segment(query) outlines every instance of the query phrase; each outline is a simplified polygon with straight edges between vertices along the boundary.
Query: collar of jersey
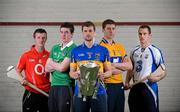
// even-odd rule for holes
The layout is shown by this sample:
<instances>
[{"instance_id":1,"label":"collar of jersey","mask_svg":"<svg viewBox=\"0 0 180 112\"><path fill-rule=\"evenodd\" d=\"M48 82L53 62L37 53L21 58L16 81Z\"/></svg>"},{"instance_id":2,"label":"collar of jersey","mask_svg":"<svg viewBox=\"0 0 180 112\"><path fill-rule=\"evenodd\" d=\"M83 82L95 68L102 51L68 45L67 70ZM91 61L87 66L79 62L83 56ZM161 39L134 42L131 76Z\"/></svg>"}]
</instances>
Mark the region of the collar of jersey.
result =
<instances>
[{"instance_id":1,"label":"collar of jersey","mask_svg":"<svg viewBox=\"0 0 180 112\"><path fill-rule=\"evenodd\" d=\"M32 51L36 53L41 54L45 52L45 47L42 52L38 52L35 48L35 45L32 45L31 48Z\"/></svg>"},{"instance_id":2,"label":"collar of jersey","mask_svg":"<svg viewBox=\"0 0 180 112\"><path fill-rule=\"evenodd\" d=\"M91 48L98 45L98 44L94 42ZM86 42L83 42L82 47L87 47L88 48L85 43Z\"/></svg>"},{"instance_id":3,"label":"collar of jersey","mask_svg":"<svg viewBox=\"0 0 180 112\"><path fill-rule=\"evenodd\" d=\"M145 48L144 49L148 48L152 46L152 44L151 44ZM139 45L136 47L142 48L144 48L140 45Z\"/></svg>"},{"instance_id":4,"label":"collar of jersey","mask_svg":"<svg viewBox=\"0 0 180 112\"><path fill-rule=\"evenodd\" d=\"M66 47L70 47L73 43L72 39L68 44L65 45L67 46L62 47L62 44L60 45L61 49L62 50L66 48Z\"/></svg>"},{"instance_id":5,"label":"collar of jersey","mask_svg":"<svg viewBox=\"0 0 180 112\"><path fill-rule=\"evenodd\" d=\"M108 41L104 38L102 38L102 42L106 43L107 45L108 43ZM112 44L115 44L115 42L116 41L112 40Z\"/></svg>"}]
</instances>

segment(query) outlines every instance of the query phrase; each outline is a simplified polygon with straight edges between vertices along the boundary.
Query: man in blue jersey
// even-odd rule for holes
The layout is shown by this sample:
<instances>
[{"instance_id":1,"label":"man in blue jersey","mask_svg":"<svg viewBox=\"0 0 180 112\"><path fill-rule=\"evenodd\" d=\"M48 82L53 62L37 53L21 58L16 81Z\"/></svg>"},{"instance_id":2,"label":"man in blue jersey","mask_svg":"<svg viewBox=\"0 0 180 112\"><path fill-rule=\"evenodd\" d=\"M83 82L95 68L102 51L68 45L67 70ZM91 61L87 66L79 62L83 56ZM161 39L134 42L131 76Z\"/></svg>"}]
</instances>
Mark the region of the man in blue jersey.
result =
<instances>
[{"instance_id":1,"label":"man in blue jersey","mask_svg":"<svg viewBox=\"0 0 180 112\"><path fill-rule=\"evenodd\" d=\"M132 71L128 71L126 78L125 86L131 88L129 95L128 101L130 112L159 112L158 95L158 87L157 82L163 79L166 75L166 71L162 53L160 49L151 44L151 36L152 38L151 32L151 28L147 25L143 25L139 27L138 33L139 37L140 45L135 47L131 52L130 56L133 64L133 69ZM132 77L133 77L133 82L137 82L143 79L147 79L137 84L131 87L130 87L129 83Z\"/></svg>"},{"instance_id":2,"label":"man in blue jersey","mask_svg":"<svg viewBox=\"0 0 180 112\"><path fill-rule=\"evenodd\" d=\"M91 108L91 112L107 112L107 98L105 89L101 83L97 91L96 98L94 98L91 96L86 97L86 100L83 100L83 97L78 97L79 92L82 92L77 89L80 89L78 85L78 83L80 76L80 72L79 67L81 64L85 64L89 62L89 61L95 63L100 66L99 72L97 76L98 76L97 82L99 80L101 80L103 82L104 79L111 76L112 72L111 71L111 65L109 61L109 54L108 50L104 47L101 46L94 42L95 34L95 26L92 22L88 21L82 24L82 32L84 41L83 44L80 45L72 50L71 57L70 72L70 76L75 79L76 79L75 91L74 104L74 111L77 112L89 112Z\"/></svg>"}]
</instances>

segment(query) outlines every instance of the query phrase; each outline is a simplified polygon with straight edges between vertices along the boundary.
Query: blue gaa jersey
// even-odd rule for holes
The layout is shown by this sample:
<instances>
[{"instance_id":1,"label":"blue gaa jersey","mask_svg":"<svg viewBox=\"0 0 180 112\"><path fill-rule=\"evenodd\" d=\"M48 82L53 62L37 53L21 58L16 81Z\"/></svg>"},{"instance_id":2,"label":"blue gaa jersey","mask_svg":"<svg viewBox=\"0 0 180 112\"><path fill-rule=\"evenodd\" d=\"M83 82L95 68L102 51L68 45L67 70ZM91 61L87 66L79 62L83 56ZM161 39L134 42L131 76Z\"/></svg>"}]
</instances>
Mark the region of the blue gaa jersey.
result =
<instances>
[{"instance_id":1,"label":"blue gaa jersey","mask_svg":"<svg viewBox=\"0 0 180 112\"><path fill-rule=\"evenodd\" d=\"M149 45L148 47L144 48L140 47L142 46L137 46L137 47L133 49L130 55L130 56L132 60L133 66L134 64L133 75L134 73L133 78L134 82L135 82L149 75L149 74L154 72L159 66L164 66L162 67L166 66L164 64L163 56L160 49L156 47L153 45ZM154 92L157 96L158 92L158 89L156 81L155 83L151 83L146 81L149 86Z\"/></svg>"},{"instance_id":2,"label":"blue gaa jersey","mask_svg":"<svg viewBox=\"0 0 180 112\"><path fill-rule=\"evenodd\" d=\"M79 70L79 66L80 64L84 64L90 61L95 63L100 66L100 68L99 72L104 72L104 64L110 64L109 59L109 53L107 49L106 48L95 43L93 45L91 48L88 48L84 43L80 45L73 49L71 55L71 63L70 65L71 67L77 69L75 70ZM101 85L100 86L98 89L97 95L98 94L106 94L105 88ZM76 81L75 88L75 95L78 95L78 85Z\"/></svg>"}]
</instances>

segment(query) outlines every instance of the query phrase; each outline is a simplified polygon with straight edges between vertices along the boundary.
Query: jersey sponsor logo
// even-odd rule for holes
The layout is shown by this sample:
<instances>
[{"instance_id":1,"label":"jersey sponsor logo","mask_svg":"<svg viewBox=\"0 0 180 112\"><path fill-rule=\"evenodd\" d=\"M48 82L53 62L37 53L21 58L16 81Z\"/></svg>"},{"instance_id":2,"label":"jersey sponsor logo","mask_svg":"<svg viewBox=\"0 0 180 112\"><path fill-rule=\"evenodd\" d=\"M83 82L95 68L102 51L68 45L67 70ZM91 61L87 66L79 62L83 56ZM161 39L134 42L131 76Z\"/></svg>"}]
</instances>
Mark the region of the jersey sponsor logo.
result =
<instances>
[{"instance_id":1,"label":"jersey sponsor logo","mask_svg":"<svg viewBox=\"0 0 180 112\"><path fill-rule=\"evenodd\" d=\"M43 55L43 58L47 57L47 55Z\"/></svg>"},{"instance_id":2,"label":"jersey sponsor logo","mask_svg":"<svg viewBox=\"0 0 180 112\"><path fill-rule=\"evenodd\" d=\"M100 56L100 53L95 53L95 56L96 60L99 60Z\"/></svg>"},{"instance_id":3,"label":"jersey sponsor logo","mask_svg":"<svg viewBox=\"0 0 180 112\"><path fill-rule=\"evenodd\" d=\"M136 62L137 64L136 68L136 72L140 72L142 69L142 64L143 64L142 60L140 60Z\"/></svg>"},{"instance_id":4,"label":"jersey sponsor logo","mask_svg":"<svg viewBox=\"0 0 180 112\"><path fill-rule=\"evenodd\" d=\"M110 57L110 62L113 63L121 63L122 61L122 57Z\"/></svg>"},{"instance_id":5,"label":"jersey sponsor logo","mask_svg":"<svg viewBox=\"0 0 180 112\"><path fill-rule=\"evenodd\" d=\"M62 55L59 53L55 52L53 53L54 57L58 58Z\"/></svg>"},{"instance_id":6,"label":"jersey sponsor logo","mask_svg":"<svg viewBox=\"0 0 180 112\"><path fill-rule=\"evenodd\" d=\"M114 58L113 61L114 63L118 63L119 62L119 58Z\"/></svg>"},{"instance_id":7,"label":"jersey sponsor logo","mask_svg":"<svg viewBox=\"0 0 180 112\"><path fill-rule=\"evenodd\" d=\"M41 64L36 64L34 68L35 73L38 75L42 75L44 72L44 66Z\"/></svg>"},{"instance_id":8,"label":"jersey sponsor logo","mask_svg":"<svg viewBox=\"0 0 180 112\"><path fill-rule=\"evenodd\" d=\"M65 54L62 52L61 56L62 55L64 58Z\"/></svg>"},{"instance_id":9,"label":"jersey sponsor logo","mask_svg":"<svg viewBox=\"0 0 180 112\"><path fill-rule=\"evenodd\" d=\"M58 53L56 52L53 53L53 59L54 57L53 61L58 62L63 58L64 54L61 52Z\"/></svg>"},{"instance_id":10,"label":"jersey sponsor logo","mask_svg":"<svg viewBox=\"0 0 180 112\"><path fill-rule=\"evenodd\" d=\"M77 55L80 57L85 56L85 54L83 53Z\"/></svg>"},{"instance_id":11,"label":"jersey sponsor logo","mask_svg":"<svg viewBox=\"0 0 180 112\"><path fill-rule=\"evenodd\" d=\"M139 55L135 53L134 52L134 57L138 57Z\"/></svg>"},{"instance_id":12,"label":"jersey sponsor logo","mask_svg":"<svg viewBox=\"0 0 180 112\"><path fill-rule=\"evenodd\" d=\"M57 52L52 53L54 54L55 57L57 54Z\"/></svg>"},{"instance_id":13,"label":"jersey sponsor logo","mask_svg":"<svg viewBox=\"0 0 180 112\"><path fill-rule=\"evenodd\" d=\"M39 63L42 63L42 61L43 60L39 59Z\"/></svg>"},{"instance_id":14,"label":"jersey sponsor logo","mask_svg":"<svg viewBox=\"0 0 180 112\"><path fill-rule=\"evenodd\" d=\"M149 56L149 54L145 54L145 58L146 60Z\"/></svg>"},{"instance_id":15,"label":"jersey sponsor logo","mask_svg":"<svg viewBox=\"0 0 180 112\"><path fill-rule=\"evenodd\" d=\"M29 62L34 62L35 60L36 59L30 58L29 57Z\"/></svg>"}]
</instances>

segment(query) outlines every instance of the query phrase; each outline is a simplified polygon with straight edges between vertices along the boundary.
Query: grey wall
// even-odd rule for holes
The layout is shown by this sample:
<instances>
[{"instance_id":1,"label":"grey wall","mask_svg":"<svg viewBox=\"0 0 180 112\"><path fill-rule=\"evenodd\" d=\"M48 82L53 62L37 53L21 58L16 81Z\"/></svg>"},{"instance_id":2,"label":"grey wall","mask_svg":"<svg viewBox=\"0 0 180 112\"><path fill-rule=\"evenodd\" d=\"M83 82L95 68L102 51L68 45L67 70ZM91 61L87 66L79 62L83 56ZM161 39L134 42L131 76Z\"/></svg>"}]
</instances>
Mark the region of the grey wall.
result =
<instances>
[{"instance_id":1,"label":"grey wall","mask_svg":"<svg viewBox=\"0 0 180 112\"><path fill-rule=\"evenodd\" d=\"M123 1L119 0L93 0L89 1L85 0L40 0L36 1L28 0L0 0L0 22L56 22L73 21L82 22L87 20L91 20L96 22L100 22L107 18L111 18L119 22L128 21L137 21L141 22L148 21L158 21L162 22L165 21L176 22L180 21L180 15L179 11L180 3L178 0L153 0L149 1L139 0L138 2L133 0L127 0ZM32 34L35 29L41 27L45 28L48 33L48 39L46 47L49 51L53 45L59 41L59 26L0 26L0 112L17 112L21 111L21 105L22 95L24 90L22 86L20 86L18 82L13 80L6 77L6 68L10 65L16 65L19 57L24 51L28 50L33 42ZM180 86L179 78L180 58L179 59L180 52L180 37L179 39L180 31L180 26L152 26L153 38L153 43L162 49L167 67L168 73L166 78L159 82L160 106L160 110L163 112L176 112L180 111ZM124 44L128 52L135 46L138 44L137 30L138 26L118 26L117 29L118 30L116 40ZM82 42L81 30L79 26L76 26L75 34L73 40L78 44ZM97 28L97 35L96 39L98 43L102 35L101 28L99 25ZM128 111L127 100L126 102L126 111ZM126 91L126 101L127 97L129 91Z\"/></svg>"},{"instance_id":2,"label":"grey wall","mask_svg":"<svg viewBox=\"0 0 180 112\"><path fill-rule=\"evenodd\" d=\"M0 0L0 8L1 14L0 21L11 21L15 22L22 21L34 21L32 22L41 21L57 21L55 22L64 21L82 21L86 20L101 21L105 19L103 18L109 18L109 17L114 19L117 21L151 21L179 21L180 16L179 9L180 5L180 1L178 0L123 0Z\"/></svg>"},{"instance_id":3,"label":"grey wall","mask_svg":"<svg viewBox=\"0 0 180 112\"><path fill-rule=\"evenodd\" d=\"M5 112L14 111L18 112L21 108L21 102L23 91L23 87L20 86L18 82L7 78L5 73L6 69L9 65L16 65L16 64L21 53L29 49L33 41L32 34L35 28L38 28L38 26L30 27L32 26L25 26L19 27L13 26L14 27L0 27L0 32L1 36L0 37L0 65L0 111ZM180 33L180 27L170 26L152 26L153 36L153 43L162 49L167 67L168 72L168 76L163 80L159 82L160 92L159 90L160 98L160 111L165 112L179 111L180 109L179 105L180 101L180 89L179 84L180 84L179 80L180 80L179 74L180 60L179 56L180 54L180 50L179 45L180 41L179 37ZM117 35L116 39L118 42L122 42L125 46L128 52L135 46L138 44L137 30L138 26L119 26ZM59 42L59 38L58 27L44 27L48 32L48 39L46 47L49 51L54 44ZM82 42L82 38L81 34L80 27L76 27L76 31L74 37L73 36L74 41L78 44ZM96 39L98 43L102 35L100 26L99 28L98 26ZM127 100L128 91L126 91L126 98ZM126 104L126 110L128 110L128 106Z\"/></svg>"}]
</instances>

